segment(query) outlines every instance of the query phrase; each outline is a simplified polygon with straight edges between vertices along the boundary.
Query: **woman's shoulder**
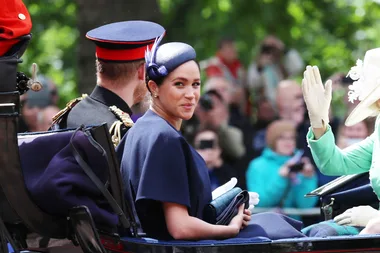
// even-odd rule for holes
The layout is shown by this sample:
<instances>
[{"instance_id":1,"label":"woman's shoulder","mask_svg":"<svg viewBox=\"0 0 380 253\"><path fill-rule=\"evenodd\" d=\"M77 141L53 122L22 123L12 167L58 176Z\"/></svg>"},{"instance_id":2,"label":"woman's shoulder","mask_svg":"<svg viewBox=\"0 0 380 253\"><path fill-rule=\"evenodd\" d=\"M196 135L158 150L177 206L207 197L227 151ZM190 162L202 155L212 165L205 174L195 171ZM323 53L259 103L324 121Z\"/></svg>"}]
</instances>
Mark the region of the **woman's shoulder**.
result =
<instances>
[{"instance_id":1,"label":"woman's shoulder","mask_svg":"<svg viewBox=\"0 0 380 253\"><path fill-rule=\"evenodd\" d=\"M181 134L165 120L149 109L134 125L129 131L128 135L136 136L140 136L146 139L152 139L156 141L167 141L180 140L183 138Z\"/></svg>"},{"instance_id":2,"label":"woman's shoulder","mask_svg":"<svg viewBox=\"0 0 380 253\"><path fill-rule=\"evenodd\" d=\"M275 152L268 148L265 148L260 156L257 157L250 161L249 167L250 169L259 170L265 170L269 167L267 166L273 166L273 164L276 160L277 156Z\"/></svg>"},{"instance_id":3,"label":"woman's shoulder","mask_svg":"<svg viewBox=\"0 0 380 253\"><path fill-rule=\"evenodd\" d=\"M262 168L265 163L266 163L267 159L262 156L258 156L260 157L257 157L251 160L249 164L249 170L257 170Z\"/></svg>"},{"instance_id":4,"label":"woman's shoulder","mask_svg":"<svg viewBox=\"0 0 380 253\"><path fill-rule=\"evenodd\" d=\"M160 124L163 119L156 114L151 110L150 109L146 111L143 116L140 117L136 122L133 127L137 126L139 128L149 128L153 126L153 124Z\"/></svg>"},{"instance_id":5,"label":"woman's shoulder","mask_svg":"<svg viewBox=\"0 0 380 253\"><path fill-rule=\"evenodd\" d=\"M252 160L251 159L251 163L257 163L266 162L266 161L274 159L276 157L276 153L269 148L267 147L265 148L264 148L260 155Z\"/></svg>"},{"instance_id":6,"label":"woman's shoulder","mask_svg":"<svg viewBox=\"0 0 380 253\"><path fill-rule=\"evenodd\" d=\"M268 164L266 160L262 157L258 156L260 157L258 157L254 159L250 162L246 171L246 176L247 180L252 180L253 178L257 178L256 179L264 177L269 174L268 167L267 169Z\"/></svg>"}]
</instances>

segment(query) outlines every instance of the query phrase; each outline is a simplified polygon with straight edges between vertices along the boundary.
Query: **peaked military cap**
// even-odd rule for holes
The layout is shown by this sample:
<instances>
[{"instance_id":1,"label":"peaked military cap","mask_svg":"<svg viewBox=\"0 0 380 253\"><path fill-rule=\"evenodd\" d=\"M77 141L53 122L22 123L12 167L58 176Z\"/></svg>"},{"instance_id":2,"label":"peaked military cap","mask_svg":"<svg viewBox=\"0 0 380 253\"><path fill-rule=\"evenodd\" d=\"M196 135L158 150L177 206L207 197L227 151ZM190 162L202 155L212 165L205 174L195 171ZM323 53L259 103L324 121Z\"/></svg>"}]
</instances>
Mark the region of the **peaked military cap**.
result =
<instances>
[{"instance_id":1,"label":"peaked military cap","mask_svg":"<svg viewBox=\"0 0 380 253\"><path fill-rule=\"evenodd\" d=\"M152 47L156 38L165 33L165 29L160 25L156 23L148 21L133 20L133 21L118 22L105 25L102 26L89 31L86 35L87 38L95 42L96 46L96 58L106 61L126 62L144 59L145 50Z\"/></svg>"},{"instance_id":2,"label":"peaked military cap","mask_svg":"<svg viewBox=\"0 0 380 253\"><path fill-rule=\"evenodd\" d=\"M154 80L155 79L161 78L166 76L176 68L182 64L192 60L196 60L196 53L193 47L185 43L177 42L172 42L161 45L159 45L164 35L163 33L155 42L151 50L147 50L145 55L146 65L146 71L149 78Z\"/></svg>"}]
</instances>

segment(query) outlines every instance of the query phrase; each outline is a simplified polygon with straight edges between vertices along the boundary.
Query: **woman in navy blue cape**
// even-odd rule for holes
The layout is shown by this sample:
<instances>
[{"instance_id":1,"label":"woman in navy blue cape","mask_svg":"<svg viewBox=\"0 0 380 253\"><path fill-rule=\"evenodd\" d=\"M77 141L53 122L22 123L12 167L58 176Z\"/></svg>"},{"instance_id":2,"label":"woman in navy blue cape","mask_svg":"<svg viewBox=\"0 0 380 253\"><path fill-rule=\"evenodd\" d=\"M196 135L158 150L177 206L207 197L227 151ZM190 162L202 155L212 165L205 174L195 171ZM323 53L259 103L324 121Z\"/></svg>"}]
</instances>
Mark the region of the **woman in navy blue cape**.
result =
<instances>
[{"instance_id":1,"label":"woman in navy blue cape","mask_svg":"<svg viewBox=\"0 0 380 253\"><path fill-rule=\"evenodd\" d=\"M117 151L121 161L121 170L124 180L126 196L138 219L143 231L150 237L169 240L174 239L190 240L211 239L219 239L235 237L253 237L260 236L272 239L300 237L304 236L300 231L302 223L276 213L264 213L251 216L250 212L240 207L239 212L227 226L210 224L202 220L203 208L212 201L210 182L207 167L202 157L187 142L179 131L182 121L192 117L200 96L200 70L198 65L195 61L196 54L193 48L187 44L175 42L159 46L162 36L157 41L152 49L146 53L146 68L147 86L152 96L152 106L136 123L128 132L119 145Z\"/></svg>"}]
</instances>

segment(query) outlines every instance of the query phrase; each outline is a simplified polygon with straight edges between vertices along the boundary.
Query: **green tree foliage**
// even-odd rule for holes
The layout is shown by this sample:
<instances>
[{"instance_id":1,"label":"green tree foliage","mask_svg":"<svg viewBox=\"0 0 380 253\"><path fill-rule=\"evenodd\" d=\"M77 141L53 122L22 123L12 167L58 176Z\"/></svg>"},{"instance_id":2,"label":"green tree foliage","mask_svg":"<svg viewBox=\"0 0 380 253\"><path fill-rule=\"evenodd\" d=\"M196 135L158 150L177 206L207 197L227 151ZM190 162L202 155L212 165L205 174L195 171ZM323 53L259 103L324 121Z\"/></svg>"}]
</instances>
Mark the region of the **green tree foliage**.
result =
<instances>
[{"instance_id":1,"label":"green tree foliage","mask_svg":"<svg viewBox=\"0 0 380 253\"><path fill-rule=\"evenodd\" d=\"M179 40L192 44L196 49L200 60L210 57L215 53L218 39L225 35L235 36L242 61L247 66L257 53L260 41L269 33L275 34L284 41L287 46L298 49L307 64L319 65L324 79L338 71L347 73L350 67L355 64L356 58L362 58L366 50L380 46L380 6L377 2L369 0L159 0L160 10L163 14L161 22L167 30L167 41ZM60 93L62 97L61 105L76 95L77 66L76 45L78 38L76 10L76 0L24 0L32 16L33 24L33 39L24 57L24 63L20 65L22 70L27 72L32 62L38 62L40 69L40 73L50 77L60 88Z\"/></svg>"},{"instance_id":2,"label":"green tree foliage","mask_svg":"<svg viewBox=\"0 0 380 253\"><path fill-rule=\"evenodd\" d=\"M218 40L223 36L233 36L237 41L237 45L243 62L247 65L255 57L260 43L267 34L276 34L289 47L299 50L307 64L318 65L325 78L337 71L347 72L350 66L354 64L356 59L363 56L365 50L379 46L380 34L378 17L380 13L380 5L372 1L340 0L200 0L159 0L164 19L162 24L168 29L167 40L183 40L193 45L197 51L200 60L212 56L216 50Z\"/></svg>"},{"instance_id":3,"label":"green tree foliage","mask_svg":"<svg viewBox=\"0 0 380 253\"><path fill-rule=\"evenodd\" d=\"M20 70L30 75L30 68L32 63L35 62L39 65L39 73L51 79L59 88L59 92L61 97L60 106L62 106L69 100L76 96L76 80L77 68L76 45L78 34L76 27L76 5L74 0L23 0L29 11L32 18L33 25L32 30L32 39L26 52L23 57L23 62L20 66Z\"/></svg>"},{"instance_id":4,"label":"green tree foliage","mask_svg":"<svg viewBox=\"0 0 380 253\"><path fill-rule=\"evenodd\" d=\"M300 52L306 64L319 66L323 78L326 79L336 72L347 73L351 66L355 64L356 59L363 57L366 50L380 46L380 22L378 18L380 14L380 1L360 0L191 0L159 0L164 19L162 24L168 29L167 40L184 40L196 48L198 59L202 60L213 55L217 49L217 41L224 36L235 37L240 57L246 68L251 61L255 59L261 42L267 34L273 34L280 38L288 48L295 48ZM333 93L333 107L335 115L343 117L346 111L343 99L346 95L344 91L339 90ZM298 81L303 77L299 76Z\"/></svg>"}]
</instances>

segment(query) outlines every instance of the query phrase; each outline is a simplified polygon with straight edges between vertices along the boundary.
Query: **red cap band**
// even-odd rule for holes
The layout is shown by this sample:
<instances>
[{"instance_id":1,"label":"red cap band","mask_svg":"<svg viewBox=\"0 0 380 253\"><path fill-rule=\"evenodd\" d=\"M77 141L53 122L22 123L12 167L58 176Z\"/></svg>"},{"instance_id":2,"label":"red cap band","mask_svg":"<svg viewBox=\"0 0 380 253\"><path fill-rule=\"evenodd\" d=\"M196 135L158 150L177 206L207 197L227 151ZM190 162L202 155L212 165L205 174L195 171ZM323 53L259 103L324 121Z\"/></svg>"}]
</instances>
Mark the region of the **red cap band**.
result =
<instances>
[{"instance_id":1,"label":"red cap band","mask_svg":"<svg viewBox=\"0 0 380 253\"><path fill-rule=\"evenodd\" d=\"M103 60L116 61L131 61L143 59L145 58L145 52L147 48L151 49L154 43L151 43L146 46L130 49L108 49L97 46L96 49L96 57Z\"/></svg>"}]
</instances>

